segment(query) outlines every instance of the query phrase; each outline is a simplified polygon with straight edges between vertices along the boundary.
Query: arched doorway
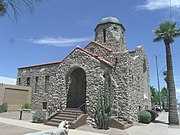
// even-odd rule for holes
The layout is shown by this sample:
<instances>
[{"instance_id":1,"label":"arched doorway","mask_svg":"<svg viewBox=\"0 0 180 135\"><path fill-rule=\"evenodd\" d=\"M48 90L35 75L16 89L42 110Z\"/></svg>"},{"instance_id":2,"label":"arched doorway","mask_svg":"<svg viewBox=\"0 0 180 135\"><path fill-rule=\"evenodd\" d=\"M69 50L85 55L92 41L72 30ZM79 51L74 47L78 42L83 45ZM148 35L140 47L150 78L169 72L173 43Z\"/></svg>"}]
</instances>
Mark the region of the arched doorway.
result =
<instances>
[{"instance_id":1,"label":"arched doorway","mask_svg":"<svg viewBox=\"0 0 180 135\"><path fill-rule=\"evenodd\" d=\"M79 108L81 106L80 110L85 111L86 94L86 76L85 71L81 68L77 68L75 69L71 72L68 75L67 73L67 77L66 81L69 81L65 83L69 83L67 85L68 94L67 92L67 108Z\"/></svg>"}]
</instances>

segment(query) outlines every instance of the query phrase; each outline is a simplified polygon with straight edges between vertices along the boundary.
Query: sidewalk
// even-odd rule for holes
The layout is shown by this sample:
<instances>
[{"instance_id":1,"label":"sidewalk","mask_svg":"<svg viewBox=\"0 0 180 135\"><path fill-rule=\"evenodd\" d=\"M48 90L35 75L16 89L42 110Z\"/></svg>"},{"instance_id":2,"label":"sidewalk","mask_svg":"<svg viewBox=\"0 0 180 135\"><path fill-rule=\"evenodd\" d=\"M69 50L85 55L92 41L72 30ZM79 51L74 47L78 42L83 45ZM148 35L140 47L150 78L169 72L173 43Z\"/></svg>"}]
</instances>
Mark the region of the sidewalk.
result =
<instances>
[{"instance_id":1,"label":"sidewalk","mask_svg":"<svg viewBox=\"0 0 180 135\"><path fill-rule=\"evenodd\" d=\"M168 123L168 113L166 112L162 112L159 117L158 117L154 123L146 124L144 124L136 126L136 125L126 130L126 132L130 135L179 135L180 133L180 126L169 126Z\"/></svg>"},{"instance_id":2,"label":"sidewalk","mask_svg":"<svg viewBox=\"0 0 180 135\"><path fill-rule=\"evenodd\" d=\"M170 126L166 123L168 123L168 113L164 112L162 112L158 118L157 117L156 122L148 124L141 124L135 125L132 127L128 129L124 130L120 130L112 128L111 128L108 130L98 130L93 128L86 125L74 130L75 129L70 129L69 131L69 135L179 135L180 133L180 126ZM18 113L9 113L10 117L9 118L8 114L2 114L0 116L0 135L21 135L25 133L36 132L40 131L45 130L56 128L56 127L49 126L41 124L31 123L28 115L32 115L28 113L24 115L24 120L19 120L17 119Z\"/></svg>"},{"instance_id":3,"label":"sidewalk","mask_svg":"<svg viewBox=\"0 0 180 135\"><path fill-rule=\"evenodd\" d=\"M31 123L26 121L18 120L13 119L5 118L0 117L0 126L4 124L8 126L0 127L0 135L11 135L11 134L15 135L19 135L23 133L33 132L37 132L39 131L51 129L55 128L57 127L48 126L41 124ZM69 135L107 135L103 133L96 133L87 131L75 130L70 129L69 131ZM18 132L17 134L16 130L16 128L13 132L12 129L8 127L11 126L20 127L22 128L18 129L17 128ZM28 132L24 132L22 130L24 130ZM27 129L32 129L28 131ZM21 131L20 133L19 130L21 130Z\"/></svg>"}]
</instances>

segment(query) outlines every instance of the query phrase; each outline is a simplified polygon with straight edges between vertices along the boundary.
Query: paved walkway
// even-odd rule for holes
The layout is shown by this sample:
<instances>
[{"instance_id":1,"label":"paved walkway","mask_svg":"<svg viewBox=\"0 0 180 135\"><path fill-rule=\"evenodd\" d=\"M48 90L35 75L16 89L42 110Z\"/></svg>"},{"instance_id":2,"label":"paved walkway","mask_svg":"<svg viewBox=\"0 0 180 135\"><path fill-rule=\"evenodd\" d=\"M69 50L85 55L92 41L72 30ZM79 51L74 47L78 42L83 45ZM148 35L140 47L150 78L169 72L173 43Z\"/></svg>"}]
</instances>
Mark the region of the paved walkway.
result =
<instances>
[{"instance_id":1,"label":"paved walkway","mask_svg":"<svg viewBox=\"0 0 180 135\"><path fill-rule=\"evenodd\" d=\"M42 131L42 130L46 130L56 128L56 127L49 126L41 124L34 123L30 122L30 120L27 115L29 114L24 114L23 116L24 120L18 120L19 117L14 117L17 116L18 116L18 112L11 112L8 114L9 113L4 114L6 113L0 115L0 135L21 135L26 133ZM74 130L70 129L69 131L69 135L107 135L102 133L88 132L90 131ZM8 115L10 115L9 118L8 117L7 119ZM30 113L29 115L31 115ZM4 118L5 117L7 118Z\"/></svg>"},{"instance_id":2,"label":"paved walkway","mask_svg":"<svg viewBox=\"0 0 180 135\"><path fill-rule=\"evenodd\" d=\"M154 123L138 125L128 129L125 131L130 135L180 135L180 125L178 126L169 126L168 123L168 113L164 112L162 112L159 117L158 117Z\"/></svg>"},{"instance_id":3,"label":"paved walkway","mask_svg":"<svg viewBox=\"0 0 180 135\"><path fill-rule=\"evenodd\" d=\"M4 118L0 117L0 123L3 123L9 126L9 125L17 127L22 127L19 129L17 129L19 131L16 131L16 128L15 129L13 135L15 134L19 135L18 134L20 135L19 132L20 129L22 133L24 133L24 132L23 130L27 130L27 132L25 132L25 133L31 132L35 132L45 130L56 128L56 127L49 126L41 124L32 123L24 121L12 119ZM106 135L104 134L91 132L78 130L72 130L70 128L69 132L69 135L88 135L86 134L91 135ZM10 135L9 132L11 132L11 133L13 132L8 130L10 129L7 127L3 127L7 129L3 129L1 126L0 130L1 128L0 133L0 135L5 135L9 134ZM0 126L2 125L4 124L0 124ZM28 129L32 129L30 130L28 131ZM10 130L12 130L11 128Z\"/></svg>"},{"instance_id":4,"label":"paved walkway","mask_svg":"<svg viewBox=\"0 0 180 135\"><path fill-rule=\"evenodd\" d=\"M163 112L163 113L159 114L161 115L157 118L156 122L148 124L138 124L128 129L124 130L120 130L111 128L108 130L98 130L93 128L86 125L78 128L79 129L73 130L69 129L69 135L180 135L180 126L169 126L167 123L168 113ZM18 120L19 113L17 112L12 112L8 113L0 114L0 135L21 135L25 133L41 131L42 130L46 130L56 128L54 127L48 126L41 124L31 123L31 117L29 117L33 114L24 113L23 118L23 120Z\"/></svg>"}]
</instances>

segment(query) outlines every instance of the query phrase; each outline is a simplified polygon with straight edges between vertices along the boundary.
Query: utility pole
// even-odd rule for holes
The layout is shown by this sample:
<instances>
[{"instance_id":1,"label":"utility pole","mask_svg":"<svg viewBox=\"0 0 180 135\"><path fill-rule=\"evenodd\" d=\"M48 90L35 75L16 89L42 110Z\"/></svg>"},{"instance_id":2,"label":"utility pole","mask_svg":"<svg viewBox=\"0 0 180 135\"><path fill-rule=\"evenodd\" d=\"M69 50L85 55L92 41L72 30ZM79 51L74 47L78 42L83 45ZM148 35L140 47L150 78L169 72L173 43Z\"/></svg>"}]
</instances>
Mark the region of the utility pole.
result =
<instances>
[{"instance_id":1,"label":"utility pole","mask_svg":"<svg viewBox=\"0 0 180 135\"><path fill-rule=\"evenodd\" d=\"M158 57L159 56L155 55L156 61L156 66L157 76L158 88L159 102L160 107L160 111L162 111L161 104L161 93L160 88L159 77L158 64Z\"/></svg>"}]
</instances>

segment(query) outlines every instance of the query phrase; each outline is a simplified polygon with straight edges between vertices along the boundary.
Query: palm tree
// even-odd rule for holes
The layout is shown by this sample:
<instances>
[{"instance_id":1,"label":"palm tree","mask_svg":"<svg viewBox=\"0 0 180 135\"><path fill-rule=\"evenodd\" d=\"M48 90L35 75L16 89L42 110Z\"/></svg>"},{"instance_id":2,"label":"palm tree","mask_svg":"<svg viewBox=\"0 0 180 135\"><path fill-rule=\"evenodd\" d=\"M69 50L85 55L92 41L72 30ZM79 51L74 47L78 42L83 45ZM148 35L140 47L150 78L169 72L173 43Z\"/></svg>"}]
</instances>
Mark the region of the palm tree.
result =
<instances>
[{"instance_id":1,"label":"palm tree","mask_svg":"<svg viewBox=\"0 0 180 135\"><path fill-rule=\"evenodd\" d=\"M164 80L166 83L167 85L167 71L163 71ZM167 107L170 107L169 106L169 91L167 89L167 98L166 96L167 102ZM167 108L167 109L168 109L169 108Z\"/></svg>"},{"instance_id":2,"label":"palm tree","mask_svg":"<svg viewBox=\"0 0 180 135\"><path fill-rule=\"evenodd\" d=\"M164 22L160 24L159 24L158 28L154 30L153 29L153 33L157 36L153 39L153 42L165 41L164 42L166 50L166 56L167 74L167 88L169 92L169 124L179 124L179 120L177 112L177 109L176 94L174 80L173 69L172 58L171 54L171 50L170 45L174 42L174 38L180 36L180 29L178 28L176 28L176 23L168 22Z\"/></svg>"}]
</instances>

